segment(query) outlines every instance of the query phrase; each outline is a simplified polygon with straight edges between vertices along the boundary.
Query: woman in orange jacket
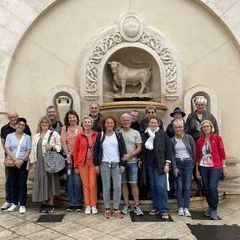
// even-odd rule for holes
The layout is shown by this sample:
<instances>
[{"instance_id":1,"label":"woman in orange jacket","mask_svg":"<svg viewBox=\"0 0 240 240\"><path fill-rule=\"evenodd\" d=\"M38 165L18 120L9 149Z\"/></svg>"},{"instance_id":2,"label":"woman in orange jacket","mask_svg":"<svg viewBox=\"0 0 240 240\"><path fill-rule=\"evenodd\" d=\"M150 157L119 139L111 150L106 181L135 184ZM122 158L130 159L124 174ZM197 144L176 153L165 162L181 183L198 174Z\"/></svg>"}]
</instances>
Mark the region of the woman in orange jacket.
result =
<instances>
[{"instance_id":1,"label":"woman in orange jacket","mask_svg":"<svg viewBox=\"0 0 240 240\"><path fill-rule=\"evenodd\" d=\"M93 162L93 149L98 133L92 131L93 120L90 116L85 116L82 121L83 131L78 134L75 140L74 145L74 167L76 171L79 171L81 178L83 186L84 199L85 203L85 214L97 214L98 212L96 207L97 201L97 176L95 168Z\"/></svg>"}]
</instances>

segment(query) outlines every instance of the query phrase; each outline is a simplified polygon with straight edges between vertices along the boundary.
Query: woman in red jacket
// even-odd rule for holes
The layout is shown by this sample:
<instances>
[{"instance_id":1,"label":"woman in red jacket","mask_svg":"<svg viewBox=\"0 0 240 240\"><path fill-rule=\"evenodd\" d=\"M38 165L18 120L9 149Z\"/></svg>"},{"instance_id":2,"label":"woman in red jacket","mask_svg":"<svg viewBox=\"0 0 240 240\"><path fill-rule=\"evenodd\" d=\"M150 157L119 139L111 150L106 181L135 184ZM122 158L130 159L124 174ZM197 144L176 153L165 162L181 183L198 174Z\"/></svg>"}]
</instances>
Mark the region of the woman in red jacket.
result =
<instances>
[{"instance_id":1,"label":"woman in red jacket","mask_svg":"<svg viewBox=\"0 0 240 240\"><path fill-rule=\"evenodd\" d=\"M201 130L202 134L200 138L196 141L197 159L197 163L196 174L199 178L201 176L204 189L208 205L208 208L204 215L214 220L217 220L218 195L218 183L220 178L225 171L226 173L225 158L226 160L224 147L222 139L219 135L215 134L213 124L208 120L204 120L201 124Z\"/></svg>"},{"instance_id":2,"label":"woman in red jacket","mask_svg":"<svg viewBox=\"0 0 240 240\"><path fill-rule=\"evenodd\" d=\"M93 122L92 118L88 116L85 116L82 121L83 131L78 134L75 141L74 146L74 167L80 174L83 186L84 199L85 203L85 214L97 214L98 212L96 207L97 201L97 177L95 168L93 162L93 149L98 133L91 130Z\"/></svg>"}]
</instances>

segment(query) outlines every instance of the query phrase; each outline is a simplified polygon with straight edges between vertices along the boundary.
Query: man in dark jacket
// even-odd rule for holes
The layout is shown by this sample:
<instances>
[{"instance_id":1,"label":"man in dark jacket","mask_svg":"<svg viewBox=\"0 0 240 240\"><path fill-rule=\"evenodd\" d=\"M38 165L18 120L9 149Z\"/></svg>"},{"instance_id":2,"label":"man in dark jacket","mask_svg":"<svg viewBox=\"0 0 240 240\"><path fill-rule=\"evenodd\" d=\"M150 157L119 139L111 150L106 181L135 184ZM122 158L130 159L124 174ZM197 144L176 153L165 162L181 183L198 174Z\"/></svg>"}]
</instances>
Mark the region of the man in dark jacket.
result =
<instances>
[{"instance_id":1,"label":"man in dark jacket","mask_svg":"<svg viewBox=\"0 0 240 240\"><path fill-rule=\"evenodd\" d=\"M207 120L211 121L214 127L215 131L215 133L219 134L218 126L217 122L215 118L211 113L206 111L207 104L207 100L205 97L201 96L197 96L194 101L194 102L196 109L194 112L189 114L187 118L187 123L190 133L195 141L199 138L201 134L200 129L200 125L202 121Z\"/></svg>"}]
</instances>

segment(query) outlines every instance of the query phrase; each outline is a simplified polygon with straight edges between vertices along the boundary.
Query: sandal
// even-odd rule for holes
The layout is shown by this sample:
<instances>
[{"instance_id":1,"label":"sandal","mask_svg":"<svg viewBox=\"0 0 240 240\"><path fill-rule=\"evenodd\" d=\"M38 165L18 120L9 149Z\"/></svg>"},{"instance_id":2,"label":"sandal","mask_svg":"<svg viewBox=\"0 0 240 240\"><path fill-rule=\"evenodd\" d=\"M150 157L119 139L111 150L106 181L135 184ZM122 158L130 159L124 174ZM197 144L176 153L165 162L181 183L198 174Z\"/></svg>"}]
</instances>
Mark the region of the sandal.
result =
<instances>
[{"instance_id":1,"label":"sandal","mask_svg":"<svg viewBox=\"0 0 240 240\"><path fill-rule=\"evenodd\" d=\"M105 210L105 211L104 215L106 219L110 219L111 215L111 211L109 210Z\"/></svg>"},{"instance_id":2,"label":"sandal","mask_svg":"<svg viewBox=\"0 0 240 240\"><path fill-rule=\"evenodd\" d=\"M113 212L113 216L119 219L125 218L124 217L120 210L116 210Z\"/></svg>"}]
</instances>

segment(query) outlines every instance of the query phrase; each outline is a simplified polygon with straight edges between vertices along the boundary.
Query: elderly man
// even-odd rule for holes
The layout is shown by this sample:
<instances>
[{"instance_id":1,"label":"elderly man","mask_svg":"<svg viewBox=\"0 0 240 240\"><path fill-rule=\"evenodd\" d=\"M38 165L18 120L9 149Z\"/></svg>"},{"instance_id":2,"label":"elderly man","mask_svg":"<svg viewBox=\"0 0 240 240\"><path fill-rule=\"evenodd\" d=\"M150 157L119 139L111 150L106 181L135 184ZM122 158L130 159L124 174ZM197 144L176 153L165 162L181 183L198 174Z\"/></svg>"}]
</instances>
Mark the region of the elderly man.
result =
<instances>
[{"instance_id":1,"label":"elderly man","mask_svg":"<svg viewBox=\"0 0 240 240\"><path fill-rule=\"evenodd\" d=\"M214 116L209 112L208 113L206 109L207 105L207 99L203 96L197 96L194 101L194 102L196 109L194 112L189 114L187 118L187 124L189 128L190 133L195 141L199 138L201 134L200 129L200 125L203 120L207 120L211 121L214 127L215 131L215 133L219 134L218 126L217 122Z\"/></svg>"},{"instance_id":2,"label":"elderly man","mask_svg":"<svg viewBox=\"0 0 240 240\"><path fill-rule=\"evenodd\" d=\"M58 120L58 115L56 107L52 105L51 105L47 107L46 112L47 117L49 118L52 124L52 128L60 134L61 134L61 130L63 126L63 123L62 122Z\"/></svg>"},{"instance_id":3,"label":"elderly man","mask_svg":"<svg viewBox=\"0 0 240 240\"><path fill-rule=\"evenodd\" d=\"M6 139L8 134L15 132L16 129L15 129L18 117L18 114L15 112L9 112L7 117L8 117L9 122L1 128L1 142L4 149ZM1 206L1 210L6 210L10 207L12 202L11 191L11 187L9 177L8 171L9 173L9 167L7 166L5 166L5 190L6 194L5 196L6 202ZM27 124L24 130L24 133L31 136L31 132L29 127ZM5 154L5 159L6 157L6 152Z\"/></svg>"},{"instance_id":4,"label":"elderly man","mask_svg":"<svg viewBox=\"0 0 240 240\"><path fill-rule=\"evenodd\" d=\"M139 191L137 183L138 181L138 164L137 155L141 152L142 144L142 140L140 134L137 130L135 130L130 127L131 125L132 119L130 114L126 113L125 113L121 115L120 120L122 127L123 128L119 131L122 133L126 146L127 150L127 154L125 156L126 161L127 159L127 163L125 171L122 175L122 191L123 197L125 204L122 210L122 214L126 214L130 211L129 204L129 196L128 183L130 184L133 197L135 204L134 208L134 212L137 216L142 215L143 215L143 212L139 206Z\"/></svg>"},{"instance_id":5,"label":"elderly man","mask_svg":"<svg viewBox=\"0 0 240 240\"><path fill-rule=\"evenodd\" d=\"M92 129L93 130L97 132L101 132L102 130L100 120L101 116L99 108L99 104L97 103L91 103L89 107L89 112L90 110L89 116L94 120L93 124Z\"/></svg>"}]
</instances>

